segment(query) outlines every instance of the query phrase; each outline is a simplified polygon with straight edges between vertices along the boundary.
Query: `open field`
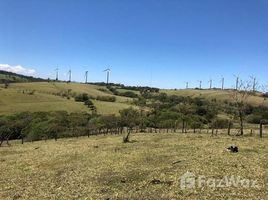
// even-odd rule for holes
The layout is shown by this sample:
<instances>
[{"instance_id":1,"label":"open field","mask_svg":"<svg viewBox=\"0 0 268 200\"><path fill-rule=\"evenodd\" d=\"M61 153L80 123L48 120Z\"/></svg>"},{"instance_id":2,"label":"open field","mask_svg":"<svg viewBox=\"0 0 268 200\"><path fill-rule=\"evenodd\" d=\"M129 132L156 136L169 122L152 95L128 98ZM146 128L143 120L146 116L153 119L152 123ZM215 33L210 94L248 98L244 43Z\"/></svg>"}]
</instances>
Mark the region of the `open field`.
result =
<instances>
[{"instance_id":1,"label":"open field","mask_svg":"<svg viewBox=\"0 0 268 200\"><path fill-rule=\"evenodd\" d=\"M73 83L69 84L65 83L41 82L36 82L32 83L12 83L6 90L3 85L0 84L0 114L13 114L18 112L29 111L33 112L40 111L53 111L64 110L70 112L89 112L89 109L81 103L75 102L73 98L69 99L65 98L55 95L55 93L64 92L69 90L78 94L86 93L91 96L95 97L100 96L114 96L109 91L105 92L98 90L101 89L105 90L105 87L87 84L83 84ZM132 99L124 97L116 96L116 102L104 102L95 100L94 102L98 112L101 114L118 114L119 110L126 108L131 106ZM33 95L27 94L32 91L34 91Z\"/></svg>"},{"instance_id":2,"label":"open field","mask_svg":"<svg viewBox=\"0 0 268 200\"><path fill-rule=\"evenodd\" d=\"M132 143L122 144L122 135L95 136L76 139L61 139L56 142L52 140L21 144L17 141L12 142L12 147L0 147L0 169L1 173L0 180L0 199L118 199L145 200L164 199L168 200L175 199L267 199L268 193L268 140L267 135L262 140L257 137L230 137L221 135L213 137L207 134L194 133L183 134L179 133L161 134L135 134L131 136ZM226 176L239 176L245 179L256 180L259 187L255 188L230 187L222 188L211 188L207 187L184 190L180 188L180 177L187 171L210 178L216 178L220 179ZM236 144L240 150L236 155L226 151L226 147Z\"/></svg>"},{"instance_id":3,"label":"open field","mask_svg":"<svg viewBox=\"0 0 268 200\"><path fill-rule=\"evenodd\" d=\"M119 88L121 89L117 89L117 91L122 92L132 92L138 95L140 95L140 92L138 91L133 90L123 89Z\"/></svg>"},{"instance_id":4,"label":"open field","mask_svg":"<svg viewBox=\"0 0 268 200\"><path fill-rule=\"evenodd\" d=\"M85 93L92 97L103 96L115 96L104 86L100 86L88 84L74 83L69 84L62 82L30 82L28 83L12 83L6 90L3 84L0 84L0 114L13 114L18 112L29 111L33 112L40 111L53 111L64 110L70 112L89 112L89 109L81 103L75 102L73 98L68 99L54 94L69 91L72 93L80 94ZM175 95L195 97L204 97L210 99L216 99L219 101L230 100L229 91L213 90L160 90L170 95ZM133 99L131 98L120 96L116 96L116 102L106 102L93 100L99 114L118 114L120 110L130 107ZM249 103L256 106L259 105L263 105L268 106L268 101L259 96L251 96L249 99ZM119 92L125 92L131 90L118 89ZM27 94L32 91L34 91L33 95ZM138 90L133 93L139 94Z\"/></svg>"},{"instance_id":5,"label":"open field","mask_svg":"<svg viewBox=\"0 0 268 200\"><path fill-rule=\"evenodd\" d=\"M20 112L28 111L32 112L43 111L50 111L65 110L69 112L80 112L84 111L87 112L88 110L86 106L85 106L81 103L76 102L73 100L68 100L64 98L58 96L52 95L36 92L34 95L24 94L21 92L17 92L16 90L10 89L0 89L0 97L1 95L0 104L0 114L6 114L4 115L12 114Z\"/></svg>"},{"instance_id":6,"label":"open field","mask_svg":"<svg viewBox=\"0 0 268 200\"><path fill-rule=\"evenodd\" d=\"M176 95L188 97L187 96L194 98L195 97L201 97L209 99L215 99L219 101L223 101L226 100L230 101L232 100L231 96L231 92L227 90L221 91L223 90L204 90L186 89L183 89L179 90L161 90L161 92L164 92L168 94L169 95ZM268 100L258 95L256 96L250 96L248 100L248 103L254 106L265 105L263 106L268 106Z\"/></svg>"}]
</instances>

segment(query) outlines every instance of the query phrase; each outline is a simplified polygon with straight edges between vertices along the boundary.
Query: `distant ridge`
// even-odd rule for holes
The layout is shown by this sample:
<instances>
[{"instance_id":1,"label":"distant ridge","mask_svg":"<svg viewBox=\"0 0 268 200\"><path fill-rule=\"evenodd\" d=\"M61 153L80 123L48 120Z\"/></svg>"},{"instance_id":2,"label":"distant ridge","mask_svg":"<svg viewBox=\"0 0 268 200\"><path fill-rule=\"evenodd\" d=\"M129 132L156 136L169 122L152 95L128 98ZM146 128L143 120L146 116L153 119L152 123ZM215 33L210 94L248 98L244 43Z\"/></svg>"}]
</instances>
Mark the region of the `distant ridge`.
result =
<instances>
[{"instance_id":1,"label":"distant ridge","mask_svg":"<svg viewBox=\"0 0 268 200\"><path fill-rule=\"evenodd\" d=\"M15 83L32 82L38 82L47 81L47 80L40 78L36 78L32 76L29 76L18 74L15 73L2 70L0 70L0 84L7 83Z\"/></svg>"}]
</instances>

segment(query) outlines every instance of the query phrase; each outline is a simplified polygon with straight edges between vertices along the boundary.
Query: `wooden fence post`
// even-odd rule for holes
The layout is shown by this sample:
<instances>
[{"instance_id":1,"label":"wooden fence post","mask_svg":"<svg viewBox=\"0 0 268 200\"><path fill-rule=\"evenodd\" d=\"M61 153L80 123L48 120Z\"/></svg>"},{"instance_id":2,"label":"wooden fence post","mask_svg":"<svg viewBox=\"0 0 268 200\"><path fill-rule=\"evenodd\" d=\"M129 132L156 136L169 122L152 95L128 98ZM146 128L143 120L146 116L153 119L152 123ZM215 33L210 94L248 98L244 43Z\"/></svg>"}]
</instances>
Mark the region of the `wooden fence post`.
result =
<instances>
[{"instance_id":1,"label":"wooden fence post","mask_svg":"<svg viewBox=\"0 0 268 200\"><path fill-rule=\"evenodd\" d=\"M261 121L260 126L260 138L264 137L263 136L263 125Z\"/></svg>"},{"instance_id":2,"label":"wooden fence post","mask_svg":"<svg viewBox=\"0 0 268 200\"><path fill-rule=\"evenodd\" d=\"M231 122L229 120L228 127L228 135L230 135L231 127Z\"/></svg>"}]
</instances>

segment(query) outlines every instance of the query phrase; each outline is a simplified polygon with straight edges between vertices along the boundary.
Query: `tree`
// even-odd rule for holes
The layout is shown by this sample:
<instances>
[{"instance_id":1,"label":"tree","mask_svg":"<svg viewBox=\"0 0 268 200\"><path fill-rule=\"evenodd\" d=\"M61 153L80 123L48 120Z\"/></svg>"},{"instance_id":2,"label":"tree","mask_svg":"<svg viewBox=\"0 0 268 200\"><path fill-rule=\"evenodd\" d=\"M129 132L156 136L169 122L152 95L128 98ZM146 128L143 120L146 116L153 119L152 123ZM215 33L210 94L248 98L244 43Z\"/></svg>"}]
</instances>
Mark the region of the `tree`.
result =
<instances>
[{"instance_id":1,"label":"tree","mask_svg":"<svg viewBox=\"0 0 268 200\"><path fill-rule=\"evenodd\" d=\"M87 124L89 119L89 115L86 113L71 113L68 118L70 127L73 134L75 134L76 137L78 137L82 134L80 132L82 127L86 127Z\"/></svg>"},{"instance_id":2,"label":"tree","mask_svg":"<svg viewBox=\"0 0 268 200\"><path fill-rule=\"evenodd\" d=\"M12 134L12 132L9 126L9 121L5 119L0 119L0 148L2 144L6 139L6 141L9 146L9 140Z\"/></svg>"},{"instance_id":3,"label":"tree","mask_svg":"<svg viewBox=\"0 0 268 200\"><path fill-rule=\"evenodd\" d=\"M27 139L32 142L35 141L45 139L49 138L48 137L47 133L48 121L40 121L40 119L36 120L33 120L29 126L25 130L26 133L27 131Z\"/></svg>"},{"instance_id":4,"label":"tree","mask_svg":"<svg viewBox=\"0 0 268 200\"><path fill-rule=\"evenodd\" d=\"M196 129L200 129L201 132L201 127L202 129L203 125L201 117L194 115L190 117L189 122L191 128L192 128L195 134L196 130Z\"/></svg>"},{"instance_id":5,"label":"tree","mask_svg":"<svg viewBox=\"0 0 268 200\"><path fill-rule=\"evenodd\" d=\"M251 80L245 82L241 80L238 85L237 88L237 89L231 91L230 95L232 99L234 102L234 106L235 110L234 113L235 117L238 117L239 121L239 127L241 137L243 134L244 136L244 122L247 109L248 101L249 98L251 94L251 88L253 87L252 84L253 84Z\"/></svg>"},{"instance_id":6,"label":"tree","mask_svg":"<svg viewBox=\"0 0 268 200\"><path fill-rule=\"evenodd\" d=\"M182 122L182 133L186 133L187 129L187 124L190 120L189 121L189 117L194 111L193 107L190 105L185 103L180 105L176 108L180 114L180 118Z\"/></svg>"},{"instance_id":7,"label":"tree","mask_svg":"<svg viewBox=\"0 0 268 200\"><path fill-rule=\"evenodd\" d=\"M121 125L124 126L128 127L128 131L127 136L123 138L123 142L125 143L129 142L129 137L131 132L136 125L138 125L139 121L139 117L140 115L138 111L138 110L132 108L128 108L120 111L120 117Z\"/></svg>"},{"instance_id":8,"label":"tree","mask_svg":"<svg viewBox=\"0 0 268 200\"><path fill-rule=\"evenodd\" d=\"M217 132L218 129L228 129L228 135L230 135L230 129L233 125L231 121L227 119L223 119L217 118L213 120L211 124L212 131L212 135L214 134L214 130L215 128Z\"/></svg>"},{"instance_id":9,"label":"tree","mask_svg":"<svg viewBox=\"0 0 268 200\"><path fill-rule=\"evenodd\" d=\"M59 134L60 133L64 130L65 130L65 127L64 127L60 124L52 120L50 121L49 121L45 130L46 135L45 133L45 135L49 138L54 138L56 142L58 140Z\"/></svg>"},{"instance_id":10,"label":"tree","mask_svg":"<svg viewBox=\"0 0 268 200\"><path fill-rule=\"evenodd\" d=\"M90 99L89 98L88 94L84 93L82 94L76 95L75 97L75 101L80 102L85 102Z\"/></svg>"},{"instance_id":11,"label":"tree","mask_svg":"<svg viewBox=\"0 0 268 200\"><path fill-rule=\"evenodd\" d=\"M90 99L86 100L84 103L92 112L94 115L97 111L97 109L93 103Z\"/></svg>"},{"instance_id":12,"label":"tree","mask_svg":"<svg viewBox=\"0 0 268 200\"><path fill-rule=\"evenodd\" d=\"M93 118L89 119L88 124L87 122L87 126L88 132L95 131L93 132L98 131L98 134L100 134L102 129L104 128L104 124L100 116L94 116ZM89 137L89 132L88 135Z\"/></svg>"},{"instance_id":13,"label":"tree","mask_svg":"<svg viewBox=\"0 0 268 200\"><path fill-rule=\"evenodd\" d=\"M23 113L15 114L17 115L11 117L10 120L12 120L14 122L12 128L13 133L12 138L13 139L21 139L21 142L23 145L24 141L25 136L26 138L26 133L24 131L33 119L33 115L29 112L21 112Z\"/></svg>"},{"instance_id":14,"label":"tree","mask_svg":"<svg viewBox=\"0 0 268 200\"><path fill-rule=\"evenodd\" d=\"M10 84L8 80L5 80L4 87L6 90L8 88Z\"/></svg>"}]
</instances>

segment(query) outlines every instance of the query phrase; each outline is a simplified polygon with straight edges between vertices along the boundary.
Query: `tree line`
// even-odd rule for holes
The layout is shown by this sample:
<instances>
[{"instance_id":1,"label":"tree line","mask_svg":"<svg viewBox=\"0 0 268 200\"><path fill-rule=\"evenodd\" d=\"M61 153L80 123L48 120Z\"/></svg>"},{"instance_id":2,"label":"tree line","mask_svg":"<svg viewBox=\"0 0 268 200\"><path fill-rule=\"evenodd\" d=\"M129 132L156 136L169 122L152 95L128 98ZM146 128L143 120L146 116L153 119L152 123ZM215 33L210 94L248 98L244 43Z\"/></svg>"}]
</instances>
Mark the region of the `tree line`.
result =
<instances>
[{"instance_id":1,"label":"tree line","mask_svg":"<svg viewBox=\"0 0 268 200\"><path fill-rule=\"evenodd\" d=\"M119 115L102 116L97 114L95 107L89 96L85 94L77 95L75 100L83 102L89 107L92 112L88 113L68 113L64 111L50 112L37 112L33 113L27 112L20 113L10 116L0 116L0 141L2 145L4 140L17 139L21 139L22 143L25 141L31 141L51 139L56 139L66 137L72 137L87 136L101 134L120 134L127 131L127 136L123 139L127 142L131 132L176 132L179 130L185 134L190 129L196 132L196 130L207 129L217 132L217 129L228 129L228 134L235 123L238 125L241 134L241 126L244 126L244 122L260 124L261 120L265 124L263 120L268 118L268 107L260 106L255 107L241 100L231 101L220 101L216 99L209 100L201 97L196 98L172 95L168 95L164 93L154 92L147 90L143 90L140 96L134 100L135 109L131 107L120 111ZM234 98L240 99L243 98L240 91ZM219 117L223 112L228 118Z\"/></svg>"}]
</instances>

